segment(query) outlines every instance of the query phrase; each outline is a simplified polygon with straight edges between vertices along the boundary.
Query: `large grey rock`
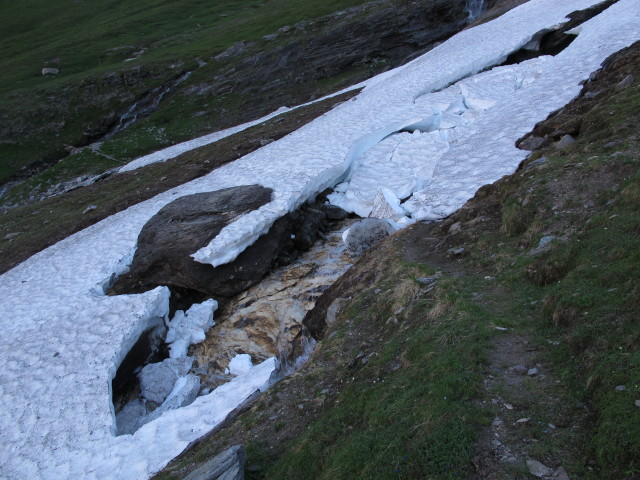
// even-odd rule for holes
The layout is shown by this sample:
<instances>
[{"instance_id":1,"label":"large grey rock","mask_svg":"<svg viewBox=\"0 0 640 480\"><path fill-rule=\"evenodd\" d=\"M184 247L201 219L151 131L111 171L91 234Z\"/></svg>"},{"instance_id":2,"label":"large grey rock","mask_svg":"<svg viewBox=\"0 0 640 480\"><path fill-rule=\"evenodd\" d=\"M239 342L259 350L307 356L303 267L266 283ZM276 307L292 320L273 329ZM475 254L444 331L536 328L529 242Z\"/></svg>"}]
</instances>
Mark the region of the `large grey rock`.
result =
<instances>
[{"instance_id":1,"label":"large grey rock","mask_svg":"<svg viewBox=\"0 0 640 480\"><path fill-rule=\"evenodd\" d=\"M387 236L395 232L394 228L387 221L383 219L367 218L351 226L345 235L344 240L348 251L353 255L359 255Z\"/></svg>"},{"instance_id":2,"label":"large grey rock","mask_svg":"<svg viewBox=\"0 0 640 480\"><path fill-rule=\"evenodd\" d=\"M270 202L272 190L258 185L236 187L181 197L162 208L143 228L138 238L138 246L129 272L118 279L112 289L113 293L138 293L162 285L197 291L212 297L229 297L258 282L272 266L279 251L280 245L288 233L289 219L279 219L268 234L262 236L233 262L215 268L195 261L190 255L206 245L227 225L239 217Z\"/></svg>"},{"instance_id":3,"label":"large grey rock","mask_svg":"<svg viewBox=\"0 0 640 480\"><path fill-rule=\"evenodd\" d=\"M207 462L184 478L184 480L244 480L244 466L246 455L245 448L241 445L237 445L226 450Z\"/></svg>"},{"instance_id":4,"label":"large grey rock","mask_svg":"<svg viewBox=\"0 0 640 480\"><path fill-rule=\"evenodd\" d=\"M179 358L167 358L163 362L146 365L139 374L141 393L144 398L158 404L162 404L173 389L178 379L186 375L192 367L194 359L190 357L183 357Z\"/></svg>"}]
</instances>

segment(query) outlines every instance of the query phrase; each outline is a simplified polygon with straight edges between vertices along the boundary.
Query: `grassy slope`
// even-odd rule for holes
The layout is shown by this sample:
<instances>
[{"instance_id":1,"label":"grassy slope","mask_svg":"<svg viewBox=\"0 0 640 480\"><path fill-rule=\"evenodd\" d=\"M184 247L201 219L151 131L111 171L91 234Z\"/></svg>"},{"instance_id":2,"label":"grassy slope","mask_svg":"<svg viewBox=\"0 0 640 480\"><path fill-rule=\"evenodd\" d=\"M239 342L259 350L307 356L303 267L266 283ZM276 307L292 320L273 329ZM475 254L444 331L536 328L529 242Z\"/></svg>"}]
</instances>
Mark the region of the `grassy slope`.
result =
<instances>
[{"instance_id":1,"label":"grassy slope","mask_svg":"<svg viewBox=\"0 0 640 480\"><path fill-rule=\"evenodd\" d=\"M257 40L283 26L316 18L346 7L361 4L365 0L272 0L261 2L247 0L212 2L193 0L186 2L159 0L144 0L133 5L119 0L75 2L29 0L5 4L0 22L0 68L3 73L0 83L0 99L4 112L5 138L0 138L0 183L25 167L41 161L53 162L66 156L65 145L77 145L86 141L83 133L98 128L102 120L113 112L125 109L141 94L176 77L181 70L196 68L196 57L210 62L210 58L240 40ZM104 146L104 152L122 162L166 145L217 129L226 116L246 100L230 95L189 102L182 97L166 106L126 134L115 138ZM82 173L104 171L114 161L86 151L70 161L82 167ZM211 64L189 81L196 83L216 74L217 66ZM44 78L39 71L45 66L60 68L60 76ZM104 82L105 76L117 71L116 83ZM127 62L137 52L143 52L137 59ZM202 109L208 115L193 115Z\"/></svg>"},{"instance_id":2,"label":"grassy slope","mask_svg":"<svg viewBox=\"0 0 640 480\"><path fill-rule=\"evenodd\" d=\"M4 6L0 29L4 33L0 42L0 64L3 74L0 84L0 94L26 87L42 87L53 82L64 82L63 78L75 75L82 77L98 72L121 68L122 61L134 52L127 46L148 49L137 63L180 61L200 55L206 58L221 52L237 41L257 39L286 25L319 17L349 6L360 4L363 0L332 0L328 1L290 0L232 0L211 2L202 0L177 1L157 0L141 0L133 4L119 0L68 2L62 1L27 0L20 2L11 2ZM40 68L55 57L59 57L63 76L54 80L41 77Z\"/></svg>"},{"instance_id":3,"label":"grassy slope","mask_svg":"<svg viewBox=\"0 0 640 480\"><path fill-rule=\"evenodd\" d=\"M593 87L600 92L579 114L578 142L562 152L550 147L531 156L531 160L546 154L547 163L520 171L480 190L462 210L435 227L417 225L402 232L368 253L331 288L319 303L319 319L334 298L348 298L347 306L321 342L309 363L297 374L273 388L235 422L173 462L158 478L178 478L227 446L243 442L248 448L248 478L463 478L473 475L474 453L483 447L477 436L498 414L507 420L512 450L519 455L517 464L498 463L491 478L530 479L524 460L532 457L554 468L563 466L572 479L633 479L640 473L640 426L637 401L640 397L640 337L637 313L640 307L640 142L638 138L640 94L639 43L630 55L635 81L631 87L615 88L620 76L613 75ZM507 334L525 339L549 380L530 378L517 393L506 382L487 392L482 381L500 374L488 369L491 357ZM443 273L432 290L416 279L433 273L439 268ZM518 398L509 412L493 398ZM546 249L535 250L541 238L552 234L555 238ZM575 118L567 118L564 125L575 127ZM522 417L529 418L522 427L514 423ZM461 256L451 251L463 247Z\"/></svg>"}]
</instances>

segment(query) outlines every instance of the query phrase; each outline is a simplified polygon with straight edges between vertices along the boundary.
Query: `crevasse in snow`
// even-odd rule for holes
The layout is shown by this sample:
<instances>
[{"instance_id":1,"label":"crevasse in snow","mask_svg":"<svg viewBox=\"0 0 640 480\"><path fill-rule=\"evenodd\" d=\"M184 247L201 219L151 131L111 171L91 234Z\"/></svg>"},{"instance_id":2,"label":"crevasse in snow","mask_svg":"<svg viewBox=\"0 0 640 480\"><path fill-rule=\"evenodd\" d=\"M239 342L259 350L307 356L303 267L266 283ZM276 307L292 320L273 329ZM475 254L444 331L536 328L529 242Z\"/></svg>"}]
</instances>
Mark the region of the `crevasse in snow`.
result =
<instances>
[{"instance_id":1,"label":"crevasse in snow","mask_svg":"<svg viewBox=\"0 0 640 480\"><path fill-rule=\"evenodd\" d=\"M257 182L274 190L273 201L227 226L211 243L193 255L197 260L216 265L232 260L280 217L325 188L346 180L339 193L353 197L353 206L366 211L379 190L403 200L402 209L415 218L433 218L448 214L463 204L479 187L513 171L526 154L514 148L514 141L579 92L580 84L610 54L640 39L640 0L621 0L583 25L577 39L560 54L469 76L501 61L541 31L562 22L568 13L595 4L597 0L532 0L489 23L466 30L404 67L371 80L359 96L297 131L205 176L123 211L56 244L0 276L0 297L2 305L0 352L3 367L0 371L0 468L5 478L148 478L199 437L214 428L237 404L268 383L276 362L269 359L188 406L168 412L131 435L114 436L115 425L109 391L112 378L124 354L150 322L166 315L167 289L160 288L138 295L111 297L100 295L104 284L130 257L142 226L167 203L182 195Z\"/></svg>"}]
</instances>

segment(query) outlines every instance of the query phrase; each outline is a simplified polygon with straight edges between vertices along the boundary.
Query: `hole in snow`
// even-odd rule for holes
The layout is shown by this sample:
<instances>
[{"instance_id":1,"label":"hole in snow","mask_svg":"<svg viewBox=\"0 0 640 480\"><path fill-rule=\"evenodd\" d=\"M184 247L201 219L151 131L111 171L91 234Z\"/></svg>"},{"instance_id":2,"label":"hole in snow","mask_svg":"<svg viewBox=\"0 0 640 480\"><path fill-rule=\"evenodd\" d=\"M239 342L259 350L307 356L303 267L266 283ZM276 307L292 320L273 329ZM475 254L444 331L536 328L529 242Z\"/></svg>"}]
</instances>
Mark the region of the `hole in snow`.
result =
<instances>
[{"instance_id":1,"label":"hole in snow","mask_svg":"<svg viewBox=\"0 0 640 480\"><path fill-rule=\"evenodd\" d=\"M603 12L607 8L614 4L618 0L608 0L589 8L572 12L567 16L570 20L557 29L549 31L545 30L540 32L526 45L521 49L511 54L501 66L514 64L543 55L550 55L554 56L558 54L568 47L578 35L572 31L587 21Z\"/></svg>"},{"instance_id":2,"label":"hole in snow","mask_svg":"<svg viewBox=\"0 0 640 480\"><path fill-rule=\"evenodd\" d=\"M556 30L539 34L521 49L509 55L505 61L500 66L512 65L544 55L550 55L554 56L566 49L575 39L578 35L563 33Z\"/></svg>"}]
</instances>

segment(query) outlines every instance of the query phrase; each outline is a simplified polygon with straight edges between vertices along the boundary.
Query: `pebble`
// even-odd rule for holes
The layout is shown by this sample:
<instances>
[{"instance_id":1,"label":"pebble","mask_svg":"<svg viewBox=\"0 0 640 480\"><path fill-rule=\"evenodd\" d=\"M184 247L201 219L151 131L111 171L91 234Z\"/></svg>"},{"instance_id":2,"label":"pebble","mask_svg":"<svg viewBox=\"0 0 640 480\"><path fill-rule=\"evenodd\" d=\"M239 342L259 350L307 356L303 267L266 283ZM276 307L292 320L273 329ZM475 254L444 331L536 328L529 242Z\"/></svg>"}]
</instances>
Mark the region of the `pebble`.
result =
<instances>
[{"instance_id":1,"label":"pebble","mask_svg":"<svg viewBox=\"0 0 640 480\"><path fill-rule=\"evenodd\" d=\"M524 424L530 421L530 418L528 417L524 417L526 418L521 418L516 421L515 424L517 426Z\"/></svg>"},{"instance_id":2,"label":"pebble","mask_svg":"<svg viewBox=\"0 0 640 480\"><path fill-rule=\"evenodd\" d=\"M95 205L90 205L81 213L84 214L85 214L93 210L97 209L97 206Z\"/></svg>"},{"instance_id":3,"label":"pebble","mask_svg":"<svg viewBox=\"0 0 640 480\"><path fill-rule=\"evenodd\" d=\"M18 236L22 232L12 232L14 233L10 233L4 236L4 240L10 240Z\"/></svg>"},{"instance_id":4,"label":"pebble","mask_svg":"<svg viewBox=\"0 0 640 480\"><path fill-rule=\"evenodd\" d=\"M515 365L510 368L513 372L519 375L523 375L528 372L526 366L519 364L517 365Z\"/></svg>"},{"instance_id":5,"label":"pebble","mask_svg":"<svg viewBox=\"0 0 640 480\"><path fill-rule=\"evenodd\" d=\"M620 391L624 391L626 390L626 386L622 385L619 385L615 387L615 390Z\"/></svg>"},{"instance_id":6,"label":"pebble","mask_svg":"<svg viewBox=\"0 0 640 480\"><path fill-rule=\"evenodd\" d=\"M504 403L503 406L508 410L513 410L514 406L508 403Z\"/></svg>"},{"instance_id":7,"label":"pebble","mask_svg":"<svg viewBox=\"0 0 640 480\"><path fill-rule=\"evenodd\" d=\"M539 372L537 368L535 366L527 371L527 374L531 377L537 376Z\"/></svg>"}]
</instances>

